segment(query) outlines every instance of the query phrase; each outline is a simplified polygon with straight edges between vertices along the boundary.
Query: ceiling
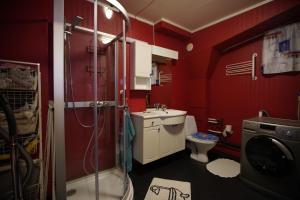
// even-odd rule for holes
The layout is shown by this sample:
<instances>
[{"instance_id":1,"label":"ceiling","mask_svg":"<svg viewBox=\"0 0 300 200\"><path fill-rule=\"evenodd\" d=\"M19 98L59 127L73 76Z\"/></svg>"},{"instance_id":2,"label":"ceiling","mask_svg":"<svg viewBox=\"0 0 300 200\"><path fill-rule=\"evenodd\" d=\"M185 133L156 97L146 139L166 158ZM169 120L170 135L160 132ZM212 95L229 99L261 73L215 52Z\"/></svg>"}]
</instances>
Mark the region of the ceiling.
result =
<instances>
[{"instance_id":1,"label":"ceiling","mask_svg":"<svg viewBox=\"0 0 300 200\"><path fill-rule=\"evenodd\" d=\"M192 32L199 30L249 10L262 5L273 0L118 0L125 8L129 12L132 17L136 17L138 19L143 20L151 24L154 24L161 20L168 22L187 31Z\"/></svg>"}]
</instances>

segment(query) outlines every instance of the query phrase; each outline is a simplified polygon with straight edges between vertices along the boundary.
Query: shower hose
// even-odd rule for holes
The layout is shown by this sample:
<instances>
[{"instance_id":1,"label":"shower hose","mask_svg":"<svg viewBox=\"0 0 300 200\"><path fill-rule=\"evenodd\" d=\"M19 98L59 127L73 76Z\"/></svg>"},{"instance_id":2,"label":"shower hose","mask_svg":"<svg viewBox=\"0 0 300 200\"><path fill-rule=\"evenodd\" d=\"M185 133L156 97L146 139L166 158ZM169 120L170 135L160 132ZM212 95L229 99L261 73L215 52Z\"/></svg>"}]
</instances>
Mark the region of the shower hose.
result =
<instances>
[{"instance_id":1,"label":"shower hose","mask_svg":"<svg viewBox=\"0 0 300 200\"><path fill-rule=\"evenodd\" d=\"M33 166L33 162L31 157L21 145L17 143L16 138L17 138L16 121L12 109L11 109L8 101L3 94L0 93L0 107L5 114L8 125L8 131L0 127L0 135L6 142L10 144L11 148L11 169L12 175L13 191L9 191L2 195L2 193L0 198L11 200L11 199L18 200L23 199L22 188L26 187L27 183L31 179ZM25 161L27 168L26 173L23 180L20 173L19 162L19 154Z\"/></svg>"}]
</instances>

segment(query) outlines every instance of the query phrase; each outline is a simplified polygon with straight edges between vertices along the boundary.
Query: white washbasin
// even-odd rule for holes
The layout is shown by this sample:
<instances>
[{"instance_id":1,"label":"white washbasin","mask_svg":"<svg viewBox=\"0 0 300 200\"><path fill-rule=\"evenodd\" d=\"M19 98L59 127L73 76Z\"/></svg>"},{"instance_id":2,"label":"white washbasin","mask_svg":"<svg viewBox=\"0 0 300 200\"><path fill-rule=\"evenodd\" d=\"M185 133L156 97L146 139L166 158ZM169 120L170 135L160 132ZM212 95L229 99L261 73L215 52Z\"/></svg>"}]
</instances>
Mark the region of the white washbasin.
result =
<instances>
[{"instance_id":1,"label":"white washbasin","mask_svg":"<svg viewBox=\"0 0 300 200\"><path fill-rule=\"evenodd\" d=\"M144 112L145 116L159 117L161 120L163 125L170 125L183 124L185 120L185 116L187 112L182 110L168 109L164 110L148 109Z\"/></svg>"},{"instance_id":2,"label":"white washbasin","mask_svg":"<svg viewBox=\"0 0 300 200\"><path fill-rule=\"evenodd\" d=\"M166 109L165 111L161 110L151 109L147 109L147 111L145 112L149 113L147 112L159 115L161 117L172 117L186 115L187 112L186 111L171 109Z\"/></svg>"},{"instance_id":3,"label":"white washbasin","mask_svg":"<svg viewBox=\"0 0 300 200\"><path fill-rule=\"evenodd\" d=\"M185 116L187 113L186 111L171 109L166 109L165 111L161 110L152 109L148 109L144 112L137 112L131 113L132 115L144 118L144 119L155 118L160 118L162 126L163 125L172 125L183 124L185 120Z\"/></svg>"}]
</instances>

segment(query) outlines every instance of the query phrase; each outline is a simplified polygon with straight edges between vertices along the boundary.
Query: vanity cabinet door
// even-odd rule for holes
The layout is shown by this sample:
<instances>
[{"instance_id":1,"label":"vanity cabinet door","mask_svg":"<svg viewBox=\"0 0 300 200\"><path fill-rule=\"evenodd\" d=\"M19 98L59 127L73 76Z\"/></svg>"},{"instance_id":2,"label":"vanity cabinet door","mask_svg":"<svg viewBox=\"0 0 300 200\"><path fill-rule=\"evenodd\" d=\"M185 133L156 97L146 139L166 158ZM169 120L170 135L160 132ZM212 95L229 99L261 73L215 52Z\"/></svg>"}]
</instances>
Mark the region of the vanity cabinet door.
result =
<instances>
[{"instance_id":1,"label":"vanity cabinet door","mask_svg":"<svg viewBox=\"0 0 300 200\"><path fill-rule=\"evenodd\" d=\"M185 135L183 131L183 124L180 124L176 125L167 125L161 126L160 137L160 157L164 157L174 153L182 150L185 149Z\"/></svg>"},{"instance_id":2,"label":"vanity cabinet door","mask_svg":"<svg viewBox=\"0 0 300 200\"><path fill-rule=\"evenodd\" d=\"M173 153L176 146L176 138L173 137L172 134L169 133L166 128L168 127L166 126L161 126L161 129L159 134L160 138L160 148L159 146L160 154L160 158L164 157Z\"/></svg>"},{"instance_id":3,"label":"vanity cabinet door","mask_svg":"<svg viewBox=\"0 0 300 200\"><path fill-rule=\"evenodd\" d=\"M154 126L156 127L152 127L144 128L144 132L143 137L144 135L143 142L143 163L145 164L152 161L159 159L159 126Z\"/></svg>"},{"instance_id":4,"label":"vanity cabinet door","mask_svg":"<svg viewBox=\"0 0 300 200\"><path fill-rule=\"evenodd\" d=\"M174 147L173 152L176 152L185 149L185 134L183 128L184 130L184 124L178 124L176 125L172 125L165 127L168 132L170 135L174 144L173 149Z\"/></svg>"}]
</instances>

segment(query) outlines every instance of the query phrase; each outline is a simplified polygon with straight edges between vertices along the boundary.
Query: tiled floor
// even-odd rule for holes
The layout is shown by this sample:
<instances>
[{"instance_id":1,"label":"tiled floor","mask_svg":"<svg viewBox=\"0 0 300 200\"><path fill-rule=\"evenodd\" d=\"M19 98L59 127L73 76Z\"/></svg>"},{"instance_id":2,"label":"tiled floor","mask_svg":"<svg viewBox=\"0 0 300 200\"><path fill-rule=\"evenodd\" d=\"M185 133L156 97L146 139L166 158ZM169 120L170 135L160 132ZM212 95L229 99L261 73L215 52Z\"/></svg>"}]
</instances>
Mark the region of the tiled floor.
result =
<instances>
[{"instance_id":1,"label":"tiled floor","mask_svg":"<svg viewBox=\"0 0 300 200\"><path fill-rule=\"evenodd\" d=\"M264 200L269 199L259 193L245 185L238 177L232 178L222 178L209 173L206 169L205 164L202 164L189 158L188 152L184 151L152 163L150 163L144 166L134 163L133 171L129 174L133 183L135 200L143 200L153 177L157 177L182 181L187 181L191 182L192 200L224 200L228 199L233 200ZM209 155L210 159L214 159L219 156L214 153Z\"/></svg>"}]
</instances>

